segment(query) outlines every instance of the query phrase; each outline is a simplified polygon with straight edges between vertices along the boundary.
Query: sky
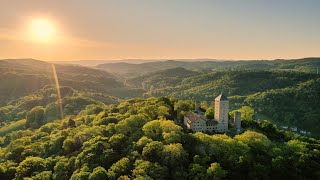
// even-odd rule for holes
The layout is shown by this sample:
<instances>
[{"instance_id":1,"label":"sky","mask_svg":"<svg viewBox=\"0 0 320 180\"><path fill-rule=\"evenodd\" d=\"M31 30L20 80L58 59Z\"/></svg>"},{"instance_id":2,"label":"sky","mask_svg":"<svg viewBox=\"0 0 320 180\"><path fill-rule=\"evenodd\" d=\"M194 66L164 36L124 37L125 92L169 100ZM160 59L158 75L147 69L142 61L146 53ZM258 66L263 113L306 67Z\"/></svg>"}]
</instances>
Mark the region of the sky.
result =
<instances>
[{"instance_id":1,"label":"sky","mask_svg":"<svg viewBox=\"0 0 320 180\"><path fill-rule=\"evenodd\" d=\"M44 60L104 60L127 59L187 59L202 58L225 59L289 59L307 57L320 57L320 0L314 0L89 0L7 0L0 0L0 59L11 58L32 58ZM51 24L54 28L54 32L48 41L38 41L30 31L30 26L35 19L43 19Z\"/></svg>"}]
</instances>

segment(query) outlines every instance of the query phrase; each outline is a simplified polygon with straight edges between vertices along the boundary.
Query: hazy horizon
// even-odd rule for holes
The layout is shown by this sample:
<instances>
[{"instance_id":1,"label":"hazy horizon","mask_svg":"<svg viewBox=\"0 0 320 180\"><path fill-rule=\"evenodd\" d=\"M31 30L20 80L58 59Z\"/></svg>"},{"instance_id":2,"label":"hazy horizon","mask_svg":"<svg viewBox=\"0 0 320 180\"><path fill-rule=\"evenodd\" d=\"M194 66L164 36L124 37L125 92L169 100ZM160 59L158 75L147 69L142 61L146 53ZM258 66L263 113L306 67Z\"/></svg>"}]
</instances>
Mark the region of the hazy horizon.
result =
<instances>
[{"instance_id":1,"label":"hazy horizon","mask_svg":"<svg viewBox=\"0 0 320 180\"><path fill-rule=\"evenodd\" d=\"M60 60L48 60L44 59L28 58L30 57L25 58L21 57L23 58L1 58L0 60L36 60L48 62L72 62L91 61L97 61L115 62L119 61L119 62L123 61L130 62L128 61L141 62L145 62L164 61L257 61L261 60L266 61L285 60L290 60L311 59L320 58L320 57L311 57L291 58L287 58L265 59L227 59L207 58L177 58L157 59L136 59L132 58L124 59L80 59Z\"/></svg>"},{"instance_id":2,"label":"hazy horizon","mask_svg":"<svg viewBox=\"0 0 320 180\"><path fill-rule=\"evenodd\" d=\"M0 59L17 59L29 57L36 59L50 61L108 60L126 60L130 59L143 60L192 59L245 60L297 59L308 57L320 57L320 26L318 22L320 1L314 0L298 1L300 0L240 1L235 0L217 1L210 0L196 1L187 0L155 1L142 0L138 2L129 0L119 1L114 0L106 1L95 0L91 1L64 1L60 0L52 1L39 1L35 0L23 1L13 0L1 3L0 32Z\"/></svg>"}]
</instances>

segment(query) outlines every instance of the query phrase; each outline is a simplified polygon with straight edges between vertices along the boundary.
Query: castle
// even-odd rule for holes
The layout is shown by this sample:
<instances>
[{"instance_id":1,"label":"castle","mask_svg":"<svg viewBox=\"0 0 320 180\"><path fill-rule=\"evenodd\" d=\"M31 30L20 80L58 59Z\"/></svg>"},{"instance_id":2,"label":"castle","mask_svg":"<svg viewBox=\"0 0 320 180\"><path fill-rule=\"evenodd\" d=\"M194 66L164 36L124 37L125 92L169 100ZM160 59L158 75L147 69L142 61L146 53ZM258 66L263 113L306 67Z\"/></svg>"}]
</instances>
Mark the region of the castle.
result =
<instances>
[{"instance_id":1,"label":"castle","mask_svg":"<svg viewBox=\"0 0 320 180\"><path fill-rule=\"evenodd\" d=\"M219 96L215 98L214 109L215 109L214 118L215 119L207 119L203 111L202 113L200 110L200 106L197 102L195 105L195 112L191 111L185 114L184 119L184 124L187 128L192 130L194 132L207 132L205 131L223 133L228 131L228 123L229 117L228 119L229 107L229 101L227 97L222 94L219 95ZM233 124L237 132L240 132L241 128L241 114L240 112L236 112L235 111Z\"/></svg>"}]
</instances>

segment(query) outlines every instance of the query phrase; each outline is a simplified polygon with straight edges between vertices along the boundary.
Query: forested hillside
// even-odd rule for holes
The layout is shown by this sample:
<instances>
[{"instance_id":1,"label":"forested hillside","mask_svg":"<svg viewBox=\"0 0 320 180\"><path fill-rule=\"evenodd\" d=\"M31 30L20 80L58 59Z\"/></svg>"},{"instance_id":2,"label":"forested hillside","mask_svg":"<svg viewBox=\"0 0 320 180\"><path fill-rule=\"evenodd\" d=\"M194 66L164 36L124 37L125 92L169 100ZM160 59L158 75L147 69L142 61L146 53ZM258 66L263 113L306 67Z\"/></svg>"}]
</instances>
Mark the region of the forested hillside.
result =
<instances>
[{"instance_id":1,"label":"forested hillside","mask_svg":"<svg viewBox=\"0 0 320 180\"><path fill-rule=\"evenodd\" d=\"M190 77L180 76L179 75L180 81L175 83L172 79L176 79L177 77L163 79L164 76L162 71L156 74L150 74L140 77L141 84L136 83L137 87L141 87L142 83L149 86L158 87L158 88L149 89L148 93L152 96L172 96L184 99L205 100L212 100L212 97L217 95L223 92L229 96L246 96L258 92L262 92L267 90L281 88L290 86L313 79L313 78L318 77L314 74L290 72L268 71L227 71L204 73ZM131 82L130 78L127 82ZM136 77L133 81L136 81Z\"/></svg>"},{"instance_id":2,"label":"forested hillside","mask_svg":"<svg viewBox=\"0 0 320 180\"><path fill-rule=\"evenodd\" d=\"M310 130L315 135L320 136L319 130L320 126L319 124L320 120L320 78L317 78L294 86L283 88L270 90L263 92L261 92L251 95L245 99L246 103L255 108L256 111L262 114L266 115L271 119L276 122L283 125L293 125L298 127L298 128Z\"/></svg>"},{"instance_id":3,"label":"forested hillside","mask_svg":"<svg viewBox=\"0 0 320 180\"><path fill-rule=\"evenodd\" d=\"M5 105L12 100L28 95L42 88L46 85L54 85L54 76L52 64L42 61L28 59L24 60L0 60L0 105ZM60 85L64 86L68 86L81 91L96 93L101 93L122 98L134 97L141 96L144 90L140 89L134 89L127 87L117 79L117 77L107 72L85 67L74 65L60 65L55 65L55 66Z\"/></svg>"},{"instance_id":4,"label":"forested hillside","mask_svg":"<svg viewBox=\"0 0 320 180\"><path fill-rule=\"evenodd\" d=\"M214 97L219 95L222 92L228 96L231 102L230 105L232 109L238 108L239 106L246 105L253 107L256 111L257 115L261 120L268 119L279 125L286 126L296 127L300 130L311 132L315 136L320 136L318 131L320 119L319 103L320 97L319 78L318 74L295 72L297 71L225 71L197 73L189 70L178 68L160 71L127 80L128 83L136 87L144 88L147 92L144 96L165 96L174 97L182 99L191 99L197 101L206 101L209 105ZM172 74L171 72L177 72Z\"/></svg>"},{"instance_id":5,"label":"forested hillside","mask_svg":"<svg viewBox=\"0 0 320 180\"><path fill-rule=\"evenodd\" d=\"M320 142L314 139L295 135L285 131L279 130L267 121L259 122L249 118L242 119L245 132L235 136L218 134L212 135L201 133L190 133L172 121L190 109L194 108L193 102L180 100L172 98L150 98L148 99L133 99L122 102L118 105L106 105L100 104L88 106L77 115L73 117L68 117L62 120L53 120L43 123L40 127L27 126L25 130L16 131L0 136L0 179L23 179L27 178L38 179L55 179L59 180L70 179L190 179L278 179L318 179L320 175ZM26 121L41 122L44 116L34 116L35 111L30 111Z\"/></svg>"},{"instance_id":6,"label":"forested hillside","mask_svg":"<svg viewBox=\"0 0 320 180\"><path fill-rule=\"evenodd\" d=\"M129 79L125 82L133 86L138 88L141 87L148 91L148 90L156 88L160 88L174 86L180 84L184 79L188 77L192 77L200 74L201 73L197 72L178 67L179 68L168 69L151 73L141 76Z\"/></svg>"},{"instance_id":7,"label":"forested hillside","mask_svg":"<svg viewBox=\"0 0 320 180\"><path fill-rule=\"evenodd\" d=\"M318 61L305 60L289 63L281 60L257 63L253 62L229 63L212 68L208 62L161 62L154 66L153 62L148 64L154 68L146 71L144 65L134 73L130 72L130 67L124 75L120 66L118 73L111 73L91 68L73 65L55 65L60 85L62 114L59 110L60 106L54 81L52 64L35 60L0 60L0 179L55 179L59 180L70 179L240 179L320 179L320 141L310 137L318 137L320 86L319 76L314 73L308 73ZM181 125L183 115L188 111L194 109L194 100L203 101L200 106L207 111L206 115L214 114L214 108L210 108L210 102L223 91L230 100L230 118L236 110L241 112L243 133L237 134L232 129L226 134L192 133ZM311 132L306 137L278 128L274 124L295 127ZM126 100L126 98L148 96L148 99L137 98ZM124 82L122 76L130 76ZM306 72L296 72L302 69Z\"/></svg>"},{"instance_id":8,"label":"forested hillside","mask_svg":"<svg viewBox=\"0 0 320 180\"><path fill-rule=\"evenodd\" d=\"M56 88L52 86L45 86L44 88L37 91L27 96L22 97L16 100L12 101L5 106L0 107L0 122L8 122L17 120L24 119L29 111L35 107L40 107L44 109L46 119L54 119L59 118L58 107L58 98ZM69 87L60 87L61 100L65 115L75 115L79 113L82 109L91 104L97 104L101 103L108 104L115 104L120 102L119 98L112 97L105 95L97 93L85 92L77 91Z\"/></svg>"},{"instance_id":9,"label":"forested hillside","mask_svg":"<svg viewBox=\"0 0 320 180\"><path fill-rule=\"evenodd\" d=\"M72 65L55 65L60 85L70 87L79 94L76 99L80 97L100 101L107 104L116 103L124 99L134 97L158 97L163 96L200 101L206 101L209 105L213 98L222 92L229 97L232 110L244 105L249 105L255 109L257 117L261 120L267 119L279 125L296 127L300 130L306 131L318 137L319 111L318 95L319 89L315 80L320 77L312 71L319 65L319 58L306 58L299 60L249 61L197 61L193 62L173 61L163 61L138 64L119 63L102 65L98 68L107 67L112 73L87 67ZM23 104L30 104L42 106L46 109L49 104L56 103L57 98L52 91L51 101L38 102L39 97L35 94L48 85L54 85L54 79L52 65L42 61L26 59L27 60L0 60L0 117L2 122L16 121L23 119L26 113L31 110L33 106L27 106ZM123 76L131 76L125 79ZM43 99L50 99L48 96ZM129 74L132 72L137 74Z\"/></svg>"}]
</instances>

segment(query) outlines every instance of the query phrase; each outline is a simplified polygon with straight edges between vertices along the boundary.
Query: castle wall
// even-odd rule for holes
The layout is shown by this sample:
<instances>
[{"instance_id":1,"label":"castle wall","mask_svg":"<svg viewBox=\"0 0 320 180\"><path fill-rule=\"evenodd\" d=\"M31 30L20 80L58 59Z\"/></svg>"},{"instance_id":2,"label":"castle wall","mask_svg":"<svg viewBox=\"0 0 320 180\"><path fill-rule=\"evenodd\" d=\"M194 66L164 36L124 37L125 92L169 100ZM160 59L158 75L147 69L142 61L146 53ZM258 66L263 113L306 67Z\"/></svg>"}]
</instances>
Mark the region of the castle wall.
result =
<instances>
[{"instance_id":1,"label":"castle wall","mask_svg":"<svg viewBox=\"0 0 320 180\"><path fill-rule=\"evenodd\" d=\"M218 129L217 125L207 125L206 127L208 128L205 130L212 132L214 132L218 130Z\"/></svg>"},{"instance_id":2,"label":"castle wall","mask_svg":"<svg viewBox=\"0 0 320 180\"><path fill-rule=\"evenodd\" d=\"M195 132L200 132L198 131L202 132L205 132L207 129L206 122L204 120L200 119L196 120L198 121L192 123L190 126L191 129Z\"/></svg>"}]
</instances>

